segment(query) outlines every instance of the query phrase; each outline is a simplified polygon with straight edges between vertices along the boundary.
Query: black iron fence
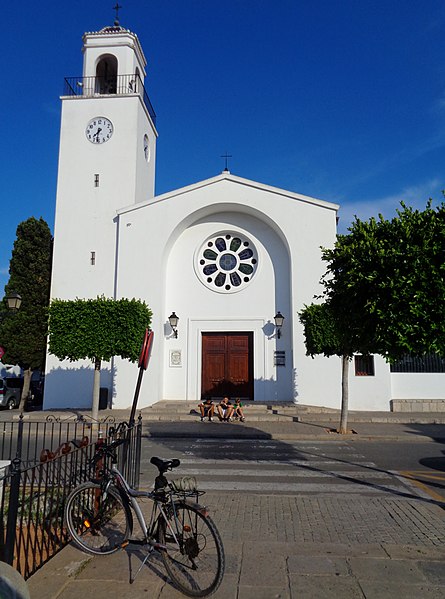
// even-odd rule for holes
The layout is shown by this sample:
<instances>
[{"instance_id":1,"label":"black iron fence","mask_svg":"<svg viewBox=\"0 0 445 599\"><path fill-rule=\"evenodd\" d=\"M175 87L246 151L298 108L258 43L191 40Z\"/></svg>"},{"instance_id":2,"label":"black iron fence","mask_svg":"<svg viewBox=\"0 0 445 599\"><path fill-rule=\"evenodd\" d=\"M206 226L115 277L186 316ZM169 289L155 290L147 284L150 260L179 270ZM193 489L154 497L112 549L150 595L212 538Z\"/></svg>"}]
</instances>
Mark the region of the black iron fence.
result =
<instances>
[{"instance_id":1,"label":"black iron fence","mask_svg":"<svg viewBox=\"0 0 445 599\"><path fill-rule=\"evenodd\" d=\"M445 373L445 358L442 357L436 354L427 354L423 356L418 356L406 355L396 362L390 365L390 371L396 373Z\"/></svg>"},{"instance_id":2,"label":"black iron fence","mask_svg":"<svg viewBox=\"0 0 445 599\"><path fill-rule=\"evenodd\" d=\"M140 95L154 124L156 124L156 116L155 112L140 76L137 74L131 74L127 75L120 75L108 77L75 77L65 78L65 82L63 96L74 96L88 98L103 95L131 95L136 94Z\"/></svg>"},{"instance_id":3,"label":"black iron fence","mask_svg":"<svg viewBox=\"0 0 445 599\"><path fill-rule=\"evenodd\" d=\"M92 459L96 445L86 433L92 430L86 423L78 423L77 437L64 436L70 430L64 422L52 422L48 428L46 440L53 439L52 450L45 446L36 460L37 452L31 439L32 434L39 430L38 423L26 423L21 419L13 428L16 438L13 445L16 455L0 477L0 560L13 565L26 579L67 544L69 540L63 517L66 497L75 486L95 476L95 467ZM139 484L139 474L142 422L141 417L131 429L125 423L117 426L111 423L102 424L105 436L125 435L129 442L120 447L119 465L132 486L137 488ZM21 450L28 459L21 461ZM27 467L23 465L35 460L35 464ZM63 437L67 441L58 443ZM26 427L25 423L34 426Z\"/></svg>"}]
</instances>

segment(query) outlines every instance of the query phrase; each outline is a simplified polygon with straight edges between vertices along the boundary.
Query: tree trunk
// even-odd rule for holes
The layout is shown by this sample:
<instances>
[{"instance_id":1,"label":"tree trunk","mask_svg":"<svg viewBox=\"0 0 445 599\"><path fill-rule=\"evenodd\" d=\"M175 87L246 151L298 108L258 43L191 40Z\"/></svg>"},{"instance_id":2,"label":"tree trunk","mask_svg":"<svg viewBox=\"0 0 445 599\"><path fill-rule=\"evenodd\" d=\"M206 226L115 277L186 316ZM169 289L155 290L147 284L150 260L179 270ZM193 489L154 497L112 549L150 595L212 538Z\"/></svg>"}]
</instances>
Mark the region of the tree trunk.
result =
<instances>
[{"instance_id":1,"label":"tree trunk","mask_svg":"<svg viewBox=\"0 0 445 599\"><path fill-rule=\"evenodd\" d=\"M101 359L96 357L95 362L94 378L93 387L92 412L93 425L98 419L99 398L100 390L100 381Z\"/></svg>"},{"instance_id":2,"label":"tree trunk","mask_svg":"<svg viewBox=\"0 0 445 599\"><path fill-rule=\"evenodd\" d=\"M349 357L343 354L342 359L342 393L341 414L340 425L338 433L342 434L346 434L347 432L348 410L349 390L348 378L349 372Z\"/></svg>"},{"instance_id":3,"label":"tree trunk","mask_svg":"<svg viewBox=\"0 0 445 599\"><path fill-rule=\"evenodd\" d=\"M32 374L32 368L27 368L29 369L24 370L23 377L24 380L19 407L20 412L23 412L25 408L30 389L30 385Z\"/></svg>"}]
</instances>

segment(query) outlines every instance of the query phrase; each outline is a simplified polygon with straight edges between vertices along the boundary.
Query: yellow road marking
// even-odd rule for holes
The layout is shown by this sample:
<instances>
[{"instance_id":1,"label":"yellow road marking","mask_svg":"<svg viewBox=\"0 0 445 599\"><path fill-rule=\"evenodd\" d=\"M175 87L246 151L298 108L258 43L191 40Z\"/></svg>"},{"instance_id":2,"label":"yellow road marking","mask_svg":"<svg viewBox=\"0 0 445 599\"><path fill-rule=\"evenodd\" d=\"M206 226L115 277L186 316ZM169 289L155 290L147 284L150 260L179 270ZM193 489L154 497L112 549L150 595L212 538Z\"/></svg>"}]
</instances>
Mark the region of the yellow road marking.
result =
<instances>
[{"instance_id":1,"label":"yellow road marking","mask_svg":"<svg viewBox=\"0 0 445 599\"><path fill-rule=\"evenodd\" d=\"M445 502L445 498L431 489L425 484L416 478L416 476L421 476L424 478L430 478L434 480L445 480L445 476L439 475L429 475L424 473L424 471L400 471L399 473L403 476L411 480L413 484L425 492L429 495L434 499L439 501L443 503Z\"/></svg>"}]
</instances>

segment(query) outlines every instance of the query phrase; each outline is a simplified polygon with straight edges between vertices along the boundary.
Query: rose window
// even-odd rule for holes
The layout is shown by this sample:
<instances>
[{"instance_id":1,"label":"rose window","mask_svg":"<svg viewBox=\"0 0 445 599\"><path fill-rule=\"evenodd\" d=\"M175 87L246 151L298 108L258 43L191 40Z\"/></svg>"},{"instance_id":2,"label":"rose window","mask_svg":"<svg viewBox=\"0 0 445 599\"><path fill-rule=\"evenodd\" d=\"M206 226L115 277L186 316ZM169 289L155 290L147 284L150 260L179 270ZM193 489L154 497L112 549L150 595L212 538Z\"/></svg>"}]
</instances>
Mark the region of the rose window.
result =
<instances>
[{"instance_id":1,"label":"rose window","mask_svg":"<svg viewBox=\"0 0 445 599\"><path fill-rule=\"evenodd\" d=\"M227 233L211 237L205 242L198 252L195 267L199 277L206 286L216 291L225 292L231 292L238 291L249 283L255 273L258 262L258 255L252 242L247 238L237 233Z\"/></svg>"}]
</instances>

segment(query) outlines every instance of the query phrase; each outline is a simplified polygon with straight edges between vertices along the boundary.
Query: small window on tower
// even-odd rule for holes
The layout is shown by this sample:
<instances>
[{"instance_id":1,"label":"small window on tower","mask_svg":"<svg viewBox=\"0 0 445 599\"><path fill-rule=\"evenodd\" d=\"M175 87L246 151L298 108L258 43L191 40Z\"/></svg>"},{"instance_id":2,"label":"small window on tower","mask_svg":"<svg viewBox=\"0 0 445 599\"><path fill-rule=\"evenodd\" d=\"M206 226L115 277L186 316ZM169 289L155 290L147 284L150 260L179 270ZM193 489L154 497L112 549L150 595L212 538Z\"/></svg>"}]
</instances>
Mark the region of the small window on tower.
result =
<instances>
[{"instance_id":1,"label":"small window on tower","mask_svg":"<svg viewBox=\"0 0 445 599\"><path fill-rule=\"evenodd\" d=\"M100 179L99 174L95 174L94 177L94 185L95 187L99 187L99 181Z\"/></svg>"},{"instance_id":2,"label":"small window on tower","mask_svg":"<svg viewBox=\"0 0 445 599\"><path fill-rule=\"evenodd\" d=\"M90 261L91 265L95 265L95 259L96 261L95 253L93 250L91 253Z\"/></svg>"}]
</instances>

